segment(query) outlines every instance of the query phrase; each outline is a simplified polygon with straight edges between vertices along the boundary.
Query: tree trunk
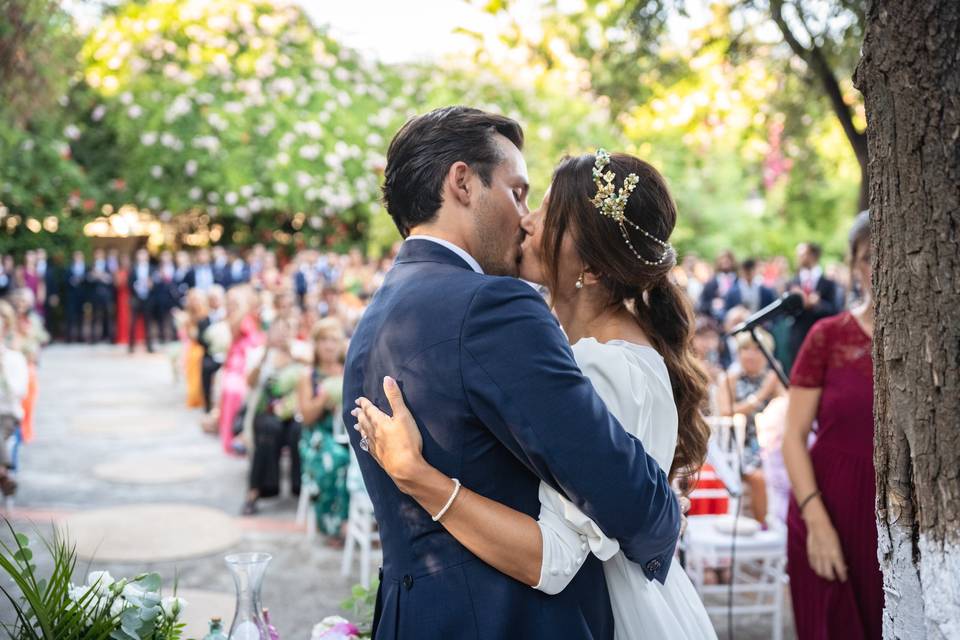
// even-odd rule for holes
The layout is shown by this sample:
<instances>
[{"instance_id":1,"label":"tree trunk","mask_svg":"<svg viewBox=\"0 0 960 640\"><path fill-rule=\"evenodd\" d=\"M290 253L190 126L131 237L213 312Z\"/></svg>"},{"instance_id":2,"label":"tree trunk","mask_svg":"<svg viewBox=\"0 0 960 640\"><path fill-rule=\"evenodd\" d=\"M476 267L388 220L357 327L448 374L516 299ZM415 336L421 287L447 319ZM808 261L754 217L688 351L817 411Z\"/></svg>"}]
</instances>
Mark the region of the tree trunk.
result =
<instances>
[{"instance_id":1,"label":"tree trunk","mask_svg":"<svg viewBox=\"0 0 960 640\"><path fill-rule=\"evenodd\" d=\"M877 317L874 341L877 497L880 564L884 575L884 638L960 638L960 52L960 4L955 0L874 0L869 8L862 57L855 80L865 97L873 237L874 287Z\"/></svg>"}]
</instances>

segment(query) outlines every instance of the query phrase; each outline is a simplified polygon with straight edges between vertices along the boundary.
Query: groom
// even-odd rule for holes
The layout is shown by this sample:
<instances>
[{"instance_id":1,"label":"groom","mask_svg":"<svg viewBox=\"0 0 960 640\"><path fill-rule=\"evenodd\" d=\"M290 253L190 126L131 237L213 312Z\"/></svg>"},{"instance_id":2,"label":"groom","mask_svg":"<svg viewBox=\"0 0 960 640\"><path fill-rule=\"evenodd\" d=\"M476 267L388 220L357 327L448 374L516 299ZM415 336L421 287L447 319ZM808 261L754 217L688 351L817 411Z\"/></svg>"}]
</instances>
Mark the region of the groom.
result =
<instances>
[{"instance_id":1,"label":"groom","mask_svg":"<svg viewBox=\"0 0 960 640\"><path fill-rule=\"evenodd\" d=\"M511 119L465 107L448 107L414 118L399 131L389 146L383 191L387 209L405 239L394 266L363 317L352 340L346 363L344 399L365 396L387 410L382 384L385 375L395 377L422 432L425 460L473 491L537 518L539 511L538 487L541 479L561 491L596 522L652 580L665 581L678 536L680 511L664 474L639 441L623 430L577 367L563 332L540 296L516 277L528 187L521 126ZM613 638L612 616L601 563L590 555L567 588L553 597L531 588L482 563L398 487L361 448L357 431L348 429L380 527L384 558L374 623L374 638L391 639ZM344 408L345 424L354 424L349 401Z\"/></svg>"}]
</instances>

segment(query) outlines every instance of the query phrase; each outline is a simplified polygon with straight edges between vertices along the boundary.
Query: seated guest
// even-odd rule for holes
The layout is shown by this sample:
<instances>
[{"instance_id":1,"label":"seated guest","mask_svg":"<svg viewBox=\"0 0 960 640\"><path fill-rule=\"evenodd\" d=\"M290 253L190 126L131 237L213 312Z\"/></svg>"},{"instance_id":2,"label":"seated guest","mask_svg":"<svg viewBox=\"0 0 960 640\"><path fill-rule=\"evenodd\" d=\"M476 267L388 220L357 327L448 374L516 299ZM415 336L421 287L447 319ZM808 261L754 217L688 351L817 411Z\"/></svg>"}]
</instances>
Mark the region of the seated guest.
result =
<instances>
[{"instance_id":1,"label":"seated guest","mask_svg":"<svg viewBox=\"0 0 960 640\"><path fill-rule=\"evenodd\" d=\"M32 290L28 288L21 288L14 291L10 300L16 315L16 323L14 327L16 345L26 358L28 367L28 391L23 403L23 417L20 425L22 438L25 444L33 440L33 418L38 390L37 373L37 365L41 348L49 342L50 337L45 328L43 319L35 310L35 299Z\"/></svg>"},{"instance_id":2,"label":"seated guest","mask_svg":"<svg viewBox=\"0 0 960 640\"><path fill-rule=\"evenodd\" d=\"M207 350L201 335L201 328L206 329L209 325L209 314L207 306L207 297L205 293L196 289L191 289L186 296L184 311L177 316L180 323L180 332L183 343L184 365L184 371L187 394L187 404L188 408L205 407L206 401L203 386L203 360Z\"/></svg>"},{"instance_id":3,"label":"seated guest","mask_svg":"<svg viewBox=\"0 0 960 640\"><path fill-rule=\"evenodd\" d=\"M766 520L767 508L766 483L763 471L755 421L756 414L764 410L770 401L785 394L785 389L748 332L737 335L739 370L735 372L730 371L720 379L718 399L720 415L729 416L741 414L747 417L746 435L741 464L741 475L750 488L751 511L754 518L764 524ZM766 349L771 353L774 347L772 335L762 329L757 329L756 333Z\"/></svg>"},{"instance_id":4,"label":"seated guest","mask_svg":"<svg viewBox=\"0 0 960 640\"><path fill-rule=\"evenodd\" d=\"M224 451L229 454L239 453L234 446L235 421L239 412L245 401L248 390L247 379L248 360L251 351L261 346L264 340L260 327L258 315L258 303L256 293L248 285L241 285L230 290L227 296L227 323L230 329L231 340L221 372L220 411L218 418L219 433Z\"/></svg>"},{"instance_id":5,"label":"seated guest","mask_svg":"<svg viewBox=\"0 0 960 640\"><path fill-rule=\"evenodd\" d=\"M274 320L269 331L263 356L247 376L251 391L248 399L244 432L249 434L247 439L251 452L251 462L248 493L243 509L243 515L253 515L257 510L257 499L278 496L280 483L280 456L283 448L289 448L291 455L291 486L294 494L299 494L301 477L299 446L301 429L296 417L298 406L298 386L304 374L304 365L296 361L291 353L292 331L289 320L281 317Z\"/></svg>"},{"instance_id":6,"label":"seated guest","mask_svg":"<svg viewBox=\"0 0 960 640\"><path fill-rule=\"evenodd\" d=\"M12 476L14 462L5 443L17 430L23 417L23 402L27 395L29 384L29 372L27 360L19 349L9 345L17 343L15 332L15 311L5 300L0 300L0 382L0 458L0 490L4 496L13 495L17 486Z\"/></svg>"},{"instance_id":7,"label":"seated guest","mask_svg":"<svg viewBox=\"0 0 960 640\"><path fill-rule=\"evenodd\" d=\"M341 545L349 507L349 494L347 486L347 473L350 461L349 445L334 434L335 416L339 414L342 401L343 360L345 353L345 336L341 325L337 320L329 318L318 322L313 329L313 368L301 378L299 390L299 407L302 418L303 432L300 443L302 466L317 492L314 503L318 528L327 536L330 543L336 546Z\"/></svg>"}]
</instances>

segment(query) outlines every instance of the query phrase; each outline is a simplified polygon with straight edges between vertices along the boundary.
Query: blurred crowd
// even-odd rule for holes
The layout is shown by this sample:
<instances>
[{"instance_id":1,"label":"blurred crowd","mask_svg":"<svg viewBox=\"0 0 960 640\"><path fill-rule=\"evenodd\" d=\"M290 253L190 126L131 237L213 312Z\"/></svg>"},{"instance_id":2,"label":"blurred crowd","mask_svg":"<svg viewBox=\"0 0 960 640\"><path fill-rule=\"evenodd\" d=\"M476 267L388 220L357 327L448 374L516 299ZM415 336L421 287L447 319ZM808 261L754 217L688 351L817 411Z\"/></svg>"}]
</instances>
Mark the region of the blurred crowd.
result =
<instances>
[{"instance_id":1,"label":"blurred crowd","mask_svg":"<svg viewBox=\"0 0 960 640\"><path fill-rule=\"evenodd\" d=\"M7 302L0 303L5 328L4 377L12 380L13 371L26 371L27 385L13 385L3 398L2 435L18 434L28 441L38 347L51 337L66 342L117 343L132 351L141 343L150 353L160 345L175 357L175 369L186 385L188 406L203 409L202 427L217 436L226 454L249 456L250 477L243 513L254 514L259 500L279 494L282 455L289 455L292 491L310 490L320 527L333 541L339 540L350 493L358 481L339 414L341 370L347 343L368 301L383 281L397 249L374 261L357 249L344 254L306 250L285 259L259 244L244 252L219 248L149 254L145 248L130 254L115 249L73 254L68 264L54 268L43 250L27 251L18 265L10 255L0 259L0 294ZM805 307L798 317L781 319L758 331L762 343L788 373L807 331L819 319L839 313L852 293L848 268L841 263L822 268L820 247L812 242L798 245L794 272L787 257L739 260L731 250L720 253L713 263L688 255L673 274L689 295L696 309L695 348L712 381L710 414L717 416L746 415L747 425L742 472L751 494L750 514L765 524L770 480L782 495L776 515L783 519L789 488L780 462L764 471L765 450L754 418L786 391L749 334L728 335L731 328L787 292L801 292ZM726 509L725 505L694 505L694 513ZM709 466L700 481L710 482Z\"/></svg>"}]
</instances>

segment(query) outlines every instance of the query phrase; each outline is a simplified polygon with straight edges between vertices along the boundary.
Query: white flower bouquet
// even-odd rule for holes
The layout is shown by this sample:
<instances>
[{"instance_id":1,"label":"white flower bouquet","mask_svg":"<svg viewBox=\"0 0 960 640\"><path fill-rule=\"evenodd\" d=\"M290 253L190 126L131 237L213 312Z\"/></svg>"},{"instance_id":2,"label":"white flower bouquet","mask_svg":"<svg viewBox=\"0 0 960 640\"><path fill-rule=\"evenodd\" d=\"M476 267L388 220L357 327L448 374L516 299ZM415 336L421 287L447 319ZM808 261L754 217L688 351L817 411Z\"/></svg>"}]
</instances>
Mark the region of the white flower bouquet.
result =
<instances>
[{"instance_id":1,"label":"white flower bouquet","mask_svg":"<svg viewBox=\"0 0 960 640\"><path fill-rule=\"evenodd\" d=\"M8 576L16 587L12 591L0 585L0 591L12 605L17 619L11 624L3 624L4 630L12 640L59 640L67 637L82 640L179 640L185 625L178 620L187 603L182 598L161 596L161 576L155 573L144 573L131 578L116 580L106 571L96 571L89 574L84 584L76 585L73 580L77 559L74 547L56 530L52 540L41 540L54 561L50 576L41 577L33 560L33 552L29 538L6 523L13 537L13 544L0 542L0 571Z\"/></svg>"}]
</instances>

